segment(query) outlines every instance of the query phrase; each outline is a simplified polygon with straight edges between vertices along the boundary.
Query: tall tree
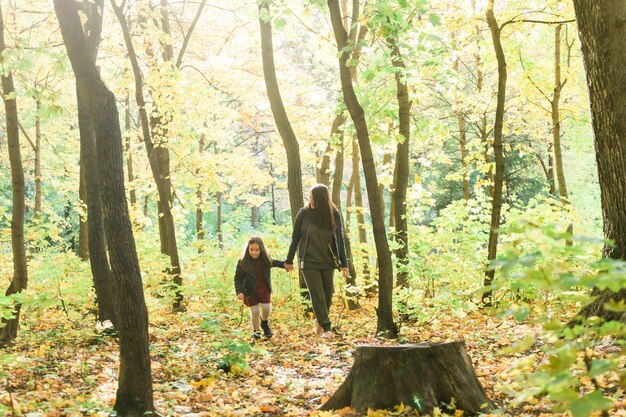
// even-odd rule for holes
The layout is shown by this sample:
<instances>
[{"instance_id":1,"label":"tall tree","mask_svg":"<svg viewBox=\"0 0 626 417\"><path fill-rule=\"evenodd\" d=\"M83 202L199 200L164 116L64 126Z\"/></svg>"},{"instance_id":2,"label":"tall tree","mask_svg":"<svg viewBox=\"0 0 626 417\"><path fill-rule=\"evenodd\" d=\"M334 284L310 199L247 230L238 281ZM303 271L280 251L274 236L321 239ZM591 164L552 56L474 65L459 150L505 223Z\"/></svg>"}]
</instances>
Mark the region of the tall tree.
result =
<instances>
[{"instance_id":1,"label":"tall tree","mask_svg":"<svg viewBox=\"0 0 626 417\"><path fill-rule=\"evenodd\" d=\"M503 145L502 136L506 94L507 66L505 57L501 42L501 31L502 27L498 25L493 9L494 5L494 0L489 0L486 13L487 22L490 30L497 61L498 75L498 82L496 106L496 111L493 132L493 141L492 145L494 153L495 167L495 172L493 184L491 218L488 245L488 255L487 259L488 263L485 274L484 286L490 287L494 277L495 271L490 263L496 258L497 252L502 203L502 197L504 166ZM487 289L483 295L482 299L483 305L490 306L492 302L492 293L491 289Z\"/></svg>"},{"instance_id":2,"label":"tall tree","mask_svg":"<svg viewBox=\"0 0 626 417\"><path fill-rule=\"evenodd\" d=\"M167 131L165 116L160 114L157 107L149 117L144 94L144 82L138 59L131 37L127 19L121 6L118 6L116 0L110 0L121 27L135 81L135 97L139 110L142 134L154 180L157 188L158 198L158 218L161 253L170 258L170 264L166 271L171 275L174 286L175 297L173 306L175 311L183 310L183 297L180 288L182 284L181 270L176 239L176 234L173 216L171 208L173 198L170 168L170 158L167 140ZM164 57L172 59L167 54L169 50L165 48Z\"/></svg>"},{"instance_id":3,"label":"tall tree","mask_svg":"<svg viewBox=\"0 0 626 417\"><path fill-rule=\"evenodd\" d=\"M623 88L626 83L626 35L624 31L624 16L626 16L626 3L619 0L608 0L604 2L593 2L582 0L573 0L586 75L592 119L592 123L603 219L604 237L614 243L604 245L603 256L607 258L626 260L626 179L626 101ZM608 302L623 303L626 299L626 288L616 293L608 289L603 290L595 289L592 293L593 301L578 313L584 317L598 316L610 320L626 321L626 314L615 310L608 310L606 306Z\"/></svg>"},{"instance_id":4,"label":"tall tree","mask_svg":"<svg viewBox=\"0 0 626 417\"><path fill-rule=\"evenodd\" d=\"M559 193L561 200L564 204L569 205L569 199L566 181L564 171L561 144L561 128L560 103L561 91L567 80L561 80L561 32L562 24L558 24L555 29L554 42L555 47L554 54L554 82L553 95L550 101L551 105L551 113L553 140L554 160L554 165L556 169L556 175ZM570 222L567 230L569 235L573 235L573 222ZM567 238L566 244L572 246L572 238Z\"/></svg>"},{"instance_id":5,"label":"tall tree","mask_svg":"<svg viewBox=\"0 0 626 417\"><path fill-rule=\"evenodd\" d=\"M398 261L397 284L403 287L408 287L408 266L409 262L408 233L408 225L406 205L406 199L408 187L409 173L410 137L411 108L412 104L404 72L406 67L396 38L392 36L388 38L390 43L392 64L396 69L395 75L398 106L399 129L400 137L396 147L396 161L394 169L394 191L393 195L394 219L396 232L395 240L398 245L395 254Z\"/></svg>"},{"instance_id":6,"label":"tall tree","mask_svg":"<svg viewBox=\"0 0 626 417\"><path fill-rule=\"evenodd\" d=\"M369 133L364 112L355 93L349 68L347 62L349 55L346 51L349 47L348 42L348 35L343 26L340 8L337 0L328 0L327 4L330 13L331 21L339 55L339 65L342 88L345 103L355 126L361 152L362 167L364 172L373 226L374 236L379 268L379 292L377 314L377 333L387 337L397 337L398 330L393 318L392 304L393 286L393 267L386 234L382 203L378 189L378 182Z\"/></svg>"},{"instance_id":7,"label":"tall tree","mask_svg":"<svg viewBox=\"0 0 626 417\"><path fill-rule=\"evenodd\" d=\"M54 5L67 51L76 79L78 94L84 99L88 112L92 117L96 141L99 185L103 200L105 233L108 242L112 273L117 300L118 330L120 341L120 362L118 387L114 409L121 416L141 416L154 411L152 392L148 330L148 317L144 296L140 271L124 187L122 139L115 97L103 82L93 61L89 55L89 50L74 0L55 0Z\"/></svg>"},{"instance_id":8,"label":"tall tree","mask_svg":"<svg viewBox=\"0 0 626 417\"><path fill-rule=\"evenodd\" d=\"M18 116L13 77L7 63L4 58L7 49L4 36L5 26L2 11L0 4L0 52L2 71L1 80L6 119L6 127L12 186L12 201L11 238L13 261L13 278L6 292L6 296L18 293L27 289L28 279L26 252L24 238L25 192L25 182L20 149ZM4 325L0 334L0 345L10 344L17 336L21 306L19 302L15 305L14 318L1 320Z\"/></svg>"},{"instance_id":9,"label":"tall tree","mask_svg":"<svg viewBox=\"0 0 626 417\"><path fill-rule=\"evenodd\" d=\"M258 2L263 68L265 83L268 97L276 125L283 142L286 152L288 171L288 187L292 221L294 221L298 212L304 205L304 199L302 187L302 178L299 145L290 123L281 97L276 74L273 53L273 45L270 6L270 0L259 0Z\"/></svg>"},{"instance_id":10,"label":"tall tree","mask_svg":"<svg viewBox=\"0 0 626 417\"><path fill-rule=\"evenodd\" d=\"M81 183L84 190L84 196L87 207L87 221L86 225L90 267L92 272L98 307L98 320L103 321L109 320L116 326L115 303L116 299L114 295L111 272L107 254L106 241L103 222L103 204L99 181L96 141L93 120L83 96L77 91L77 100L80 142L80 162L82 174ZM76 4L86 16L83 27L88 48L87 55L95 67L101 37L104 0L99 0L95 2L84 1Z\"/></svg>"}]
</instances>

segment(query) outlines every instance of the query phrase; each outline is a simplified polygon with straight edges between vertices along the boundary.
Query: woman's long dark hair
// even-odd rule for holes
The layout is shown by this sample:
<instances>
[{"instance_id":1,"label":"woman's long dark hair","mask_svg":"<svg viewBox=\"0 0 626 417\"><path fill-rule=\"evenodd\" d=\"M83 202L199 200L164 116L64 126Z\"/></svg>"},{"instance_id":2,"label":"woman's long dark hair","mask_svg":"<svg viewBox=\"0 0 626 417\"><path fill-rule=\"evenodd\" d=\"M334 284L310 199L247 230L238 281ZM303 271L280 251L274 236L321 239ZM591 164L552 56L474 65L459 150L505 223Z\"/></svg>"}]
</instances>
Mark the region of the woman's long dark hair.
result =
<instances>
[{"instance_id":1,"label":"woman's long dark hair","mask_svg":"<svg viewBox=\"0 0 626 417\"><path fill-rule=\"evenodd\" d=\"M334 215L335 207L331 199L329 190L327 186L323 184L315 184L310 190L310 196L314 203L315 208L310 210L312 223L323 229L334 230L336 226Z\"/></svg>"},{"instance_id":2,"label":"woman's long dark hair","mask_svg":"<svg viewBox=\"0 0 626 417\"><path fill-rule=\"evenodd\" d=\"M251 237L248 241L243 255L240 261L240 263L244 270L251 270L253 258L249 255L249 246L252 244L256 244L259 246L260 250L259 260L264 263L267 268L271 268L272 263L271 259L261 238L259 237Z\"/></svg>"}]
</instances>

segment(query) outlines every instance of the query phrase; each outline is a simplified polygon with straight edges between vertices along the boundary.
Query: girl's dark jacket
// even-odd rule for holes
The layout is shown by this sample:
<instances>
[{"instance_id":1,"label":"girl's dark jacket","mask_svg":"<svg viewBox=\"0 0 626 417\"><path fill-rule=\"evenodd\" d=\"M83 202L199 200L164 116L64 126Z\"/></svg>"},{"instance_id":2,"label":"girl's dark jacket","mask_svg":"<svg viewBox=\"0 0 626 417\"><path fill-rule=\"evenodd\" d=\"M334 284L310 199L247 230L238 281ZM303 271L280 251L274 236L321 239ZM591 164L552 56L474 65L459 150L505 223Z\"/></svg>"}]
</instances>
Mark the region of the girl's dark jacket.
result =
<instances>
[{"instance_id":1,"label":"girl's dark jacket","mask_svg":"<svg viewBox=\"0 0 626 417\"><path fill-rule=\"evenodd\" d=\"M293 228L292 239L287 257L284 263L292 264L297 248L300 268L304 267L304 256L308 241L308 235L307 230L310 223L310 210L308 206L301 208L296 217L295 223ZM333 211L336 227L334 231L331 246L334 255L339 261L342 268L347 268L348 266L344 238L344 232L342 224L341 215L336 208Z\"/></svg>"},{"instance_id":2,"label":"girl's dark jacket","mask_svg":"<svg viewBox=\"0 0 626 417\"><path fill-rule=\"evenodd\" d=\"M252 298L256 285L256 278L255 271L252 267L250 270L245 270L242 265L241 260L237 264L234 280L235 289L237 294L243 293L246 298ZM263 276L266 282L269 292L272 293L271 280L271 268L266 267L263 272ZM284 261L272 260L270 266L284 268Z\"/></svg>"}]
</instances>

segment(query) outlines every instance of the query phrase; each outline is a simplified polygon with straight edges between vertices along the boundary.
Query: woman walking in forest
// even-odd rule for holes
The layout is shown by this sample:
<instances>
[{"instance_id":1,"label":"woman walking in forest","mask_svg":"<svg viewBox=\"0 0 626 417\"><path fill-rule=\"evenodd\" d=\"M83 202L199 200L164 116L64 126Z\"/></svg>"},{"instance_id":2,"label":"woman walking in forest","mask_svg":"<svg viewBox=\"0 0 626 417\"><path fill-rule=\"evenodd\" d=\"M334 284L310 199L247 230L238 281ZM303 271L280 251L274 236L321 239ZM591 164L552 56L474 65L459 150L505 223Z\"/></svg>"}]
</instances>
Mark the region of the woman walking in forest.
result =
<instances>
[{"instance_id":1,"label":"woman walking in forest","mask_svg":"<svg viewBox=\"0 0 626 417\"><path fill-rule=\"evenodd\" d=\"M331 200L328 187L322 184L316 184L309 190L309 204L301 209L296 217L289 251L283 267L288 271L292 270L294 257L297 249L300 268L309 291L316 322L315 321L317 335L327 339L332 338L331 325L329 314L334 289L333 282L334 269L341 268L345 278L349 273L344 242L343 230L341 216Z\"/></svg>"},{"instance_id":2,"label":"woman walking in forest","mask_svg":"<svg viewBox=\"0 0 626 417\"><path fill-rule=\"evenodd\" d=\"M260 237L251 237L248 242L242 258L238 261L234 281L237 298L250 308L250 321L253 332L253 340L261 338L259 327L263 330L263 335L268 339L272 337L273 333L269 325L269 317L272 309L271 302L271 267L284 267L284 262L271 259Z\"/></svg>"}]
</instances>

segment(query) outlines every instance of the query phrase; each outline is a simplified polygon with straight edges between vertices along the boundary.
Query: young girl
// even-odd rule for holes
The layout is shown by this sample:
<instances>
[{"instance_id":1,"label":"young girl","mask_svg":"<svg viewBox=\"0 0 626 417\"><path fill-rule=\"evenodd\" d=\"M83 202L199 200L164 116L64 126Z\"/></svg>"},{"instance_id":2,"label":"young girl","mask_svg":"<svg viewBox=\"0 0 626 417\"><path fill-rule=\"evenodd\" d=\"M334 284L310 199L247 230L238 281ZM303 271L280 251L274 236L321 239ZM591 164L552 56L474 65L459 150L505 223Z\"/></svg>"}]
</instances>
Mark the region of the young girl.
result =
<instances>
[{"instance_id":1,"label":"young girl","mask_svg":"<svg viewBox=\"0 0 626 417\"><path fill-rule=\"evenodd\" d=\"M268 322L271 311L271 267L277 267L284 268L284 262L271 259L261 238L257 237L252 237L248 242L244 253L237 265L234 281L237 298L250 308L250 320L253 332L253 339L259 339L261 336L259 329L259 323L265 338L271 338L273 334Z\"/></svg>"}]
</instances>

